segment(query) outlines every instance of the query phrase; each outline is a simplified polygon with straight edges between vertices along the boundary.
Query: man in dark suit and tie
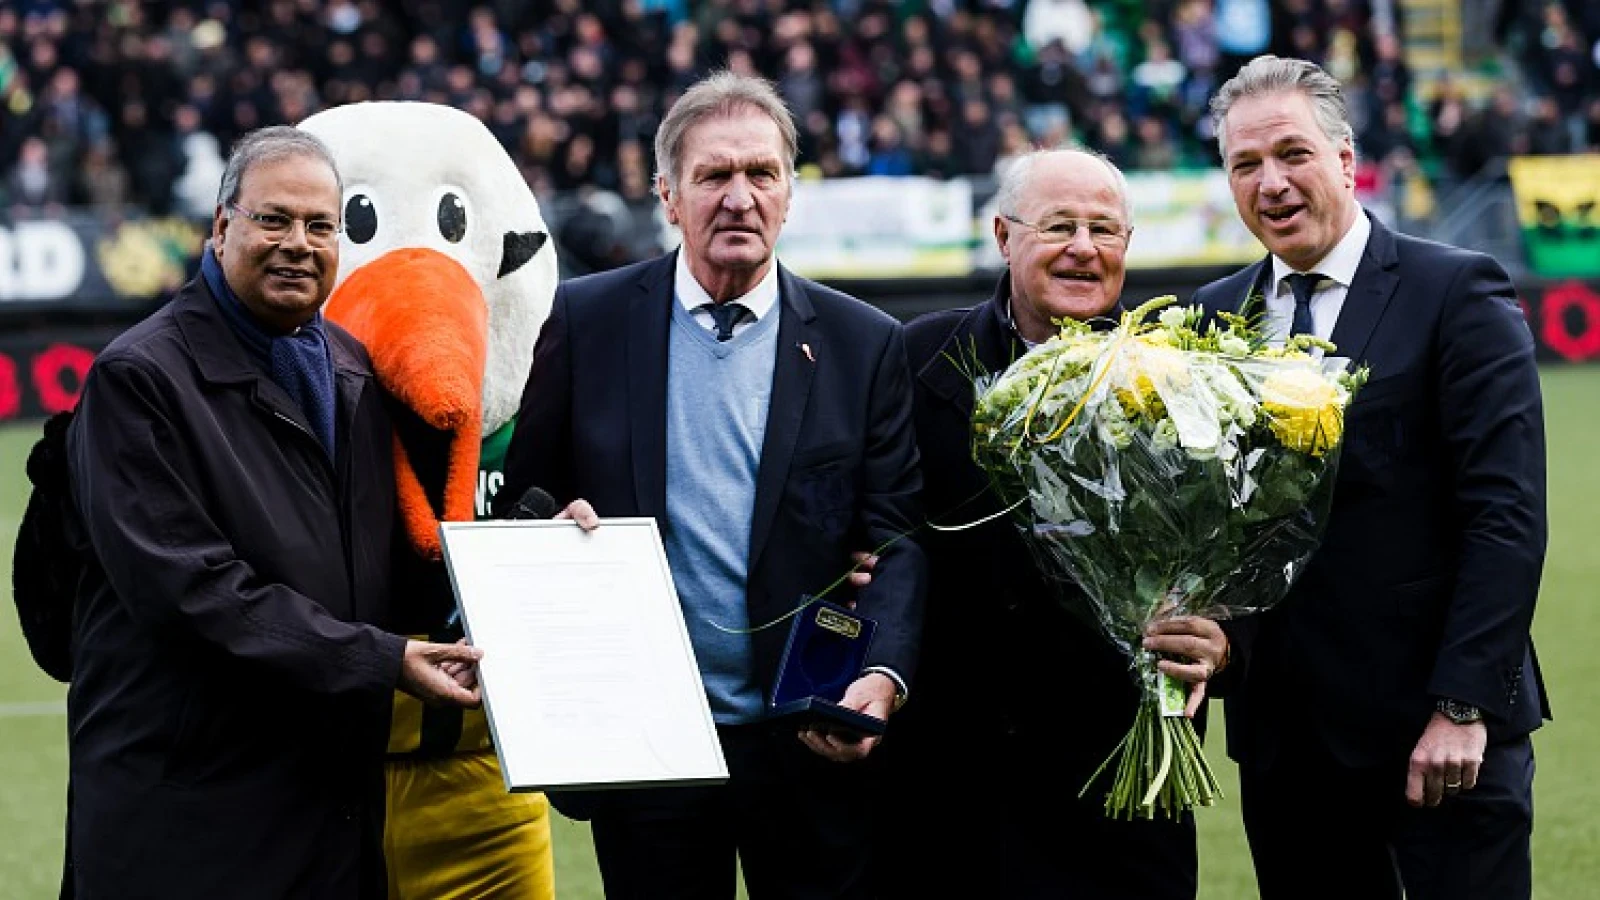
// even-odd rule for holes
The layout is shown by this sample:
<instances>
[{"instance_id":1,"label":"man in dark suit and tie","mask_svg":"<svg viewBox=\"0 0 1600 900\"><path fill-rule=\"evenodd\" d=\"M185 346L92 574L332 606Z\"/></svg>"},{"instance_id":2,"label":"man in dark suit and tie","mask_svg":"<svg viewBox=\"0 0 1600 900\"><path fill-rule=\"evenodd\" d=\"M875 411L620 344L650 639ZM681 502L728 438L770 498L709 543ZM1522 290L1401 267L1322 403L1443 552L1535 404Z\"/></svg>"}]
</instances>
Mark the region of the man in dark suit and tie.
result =
<instances>
[{"instance_id":1,"label":"man in dark suit and tie","mask_svg":"<svg viewBox=\"0 0 1600 900\"><path fill-rule=\"evenodd\" d=\"M608 898L733 898L736 854L752 897L841 898L865 896L871 769L858 763L877 742L820 731L778 731L763 721L788 626L765 628L849 572L854 548L882 547L870 585L829 594L878 622L871 652L841 705L884 719L904 700L917 656L925 560L905 534L919 523L915 499L920 486L902 329L891 318L854 299L792 275L776 263L773 250L791 199L797 133L787 109L767 82L721 72L690 88L669 112L657 134L658 188L667 216L684 234L681 250L644 264L564 283L542 330L506 465L505 499L538 484L566 504L583 498L602 516L653 516L661 523L664 544L732 779L724 786L602 792L584 796Z\"/></svg>"},{"instance_id":2,"label":"man in dark suit and tie","mask_svg":"<svg viewBox=\"0 0 1600 900\"><path fill-rule=\"evenodd\" d=\"M1494 898L1530 897L1533 754L1529 735L1549 714L1530 634L1546 542L1544 426L1533 342L1506 272L1487 256L1398 234L1364 212L1354 197L1354 149L1340 85L1314 64L1268 56L1256 59L1219 90L1211 105L1223 158L1240 218L1270 251L1270 257L1196 293L1208 310L1262 310L1271 337L1308 332L1334 342L1338 353L1371 367L1370 381L1347 412L1345 445L1328 529L1321 547L1285 602L1232 634L1243 684L1226 699L1229 751L1240 765L1243 814L1263 898Z\"/></svg>"}]
</instances>

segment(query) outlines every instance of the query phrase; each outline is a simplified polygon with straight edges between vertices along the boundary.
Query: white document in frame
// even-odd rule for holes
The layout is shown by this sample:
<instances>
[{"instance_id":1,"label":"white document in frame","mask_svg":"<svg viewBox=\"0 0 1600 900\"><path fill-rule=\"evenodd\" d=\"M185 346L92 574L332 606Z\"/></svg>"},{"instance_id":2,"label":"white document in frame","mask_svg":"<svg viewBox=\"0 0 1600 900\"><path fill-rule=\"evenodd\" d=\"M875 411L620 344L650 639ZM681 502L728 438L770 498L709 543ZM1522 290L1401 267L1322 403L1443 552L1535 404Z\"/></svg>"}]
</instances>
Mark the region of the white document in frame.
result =
<instances>
[{"instance_id":1,"label":"white document in frame","mask_svg":"<svg viewBox=\"0 0 1600 900\"><path fill-rule=\"evenodd\" d=\"M655 520L647 518L605 519L597 530L586 533L569 521L442 523L443 552L470 642L485 651L478 670L488 719L508 790L666 786L727 781L727 770Z\"/></svg>"}]
</instances>

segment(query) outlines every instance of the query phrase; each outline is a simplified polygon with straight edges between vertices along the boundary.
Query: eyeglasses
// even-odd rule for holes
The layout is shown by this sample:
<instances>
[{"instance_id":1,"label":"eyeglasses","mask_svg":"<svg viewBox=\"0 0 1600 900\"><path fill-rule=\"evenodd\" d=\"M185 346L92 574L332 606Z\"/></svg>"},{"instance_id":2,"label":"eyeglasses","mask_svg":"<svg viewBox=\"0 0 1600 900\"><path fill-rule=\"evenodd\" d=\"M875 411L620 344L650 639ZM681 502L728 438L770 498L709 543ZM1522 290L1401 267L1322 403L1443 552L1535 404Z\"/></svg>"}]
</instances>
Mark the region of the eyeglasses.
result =
<instances>
[{"instance_id":1,"label":"eyeglasses","mask_svg":"<svg viewBox=\"0 0 1600 900\"><path fill-rule=\"evenodd\" d=\"M1111 219L1080 219L1063 216L1052 216L1035 223L1002 213L1002 218L1033 230L1041 242L1049 244L1063 244L1072 241L1076 236L1080 228L1087 228L1092 242L1100 247L1113 248L1120 246L1126 240L1129 230L1121 222Z\"/></svg>"},{"instance_id":2,"label":"eyeglasses","mask_svg":"<svg viewBox=\"0 0 1600 900\"><path fill-rule=\"evenodd\" d=\"M264 232L273 243L281 242L289 237L295 222L303 222L308 243L323 246L335 243L343 229L340 223L324 218L301 218L278 213L257 213L230 201L227 205L253 222Z\"/></svg>"}]
</instances>

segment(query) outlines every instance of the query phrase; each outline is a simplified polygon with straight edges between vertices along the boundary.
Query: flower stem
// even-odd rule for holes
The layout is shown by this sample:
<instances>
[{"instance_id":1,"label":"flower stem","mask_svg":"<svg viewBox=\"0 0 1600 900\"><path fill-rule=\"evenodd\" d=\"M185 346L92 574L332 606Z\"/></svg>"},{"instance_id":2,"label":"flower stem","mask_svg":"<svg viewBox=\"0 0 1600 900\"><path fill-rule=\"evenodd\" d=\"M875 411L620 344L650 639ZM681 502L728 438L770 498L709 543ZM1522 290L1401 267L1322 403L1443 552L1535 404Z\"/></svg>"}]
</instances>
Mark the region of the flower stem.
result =
<instances>
[{"instance_id":1,"label":"flower stem","mask_svg":"<svg viewBox=\"0 0 1600 900\"><path fill-rule=\"evenodd\" d=\"M1105 813L1112 818L1132 819L1176 818L1198 806L1212 806L1222 795L1216 778L1208 763L1192 723L1186 716L1162 716L1159 703L1159 682L1152 658L1139 661L1141 683L1145 686L1130 730L1085 785L1079 796L1084 796L1115 760L1114 778L1105 798Z\"/></svg>"}]
</instances>

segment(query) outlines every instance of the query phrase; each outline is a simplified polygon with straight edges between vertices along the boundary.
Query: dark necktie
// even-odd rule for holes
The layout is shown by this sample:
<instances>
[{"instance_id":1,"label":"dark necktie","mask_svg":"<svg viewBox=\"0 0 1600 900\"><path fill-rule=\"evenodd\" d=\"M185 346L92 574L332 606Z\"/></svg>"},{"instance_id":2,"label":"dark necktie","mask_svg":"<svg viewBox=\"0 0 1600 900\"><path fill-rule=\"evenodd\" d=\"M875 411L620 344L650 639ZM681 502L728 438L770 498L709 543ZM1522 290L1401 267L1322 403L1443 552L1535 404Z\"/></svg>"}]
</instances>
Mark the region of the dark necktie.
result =
<instances>
[{"instance_id":1,"label":"dark necktie","mask_svg":"<svg viewBox=\"0 0 1600 900\"><path fill-rule=\"evenodd\" d=\"M1301 334L1316 334L1310 307L1310 302L1316 286L1325 277L1318 273L1313 272L1308 274L1289 274L1286 279L1289 283L1295 300L1295 306L1290 333L1290 337Z\"/></svg>"},{"instance_id":2,"label":"dark necktie","mask_svg":"<svg viewBox=\"0 0 1600 900\"><path fill-rule=\"evenodd\" d=\"M726 342L732 338L734 326L741 320L748 311L746 307L736 302L706 304L702 307L708 311L716 326L715 334L719 341Z\"/></svg>"}]
</instances>

